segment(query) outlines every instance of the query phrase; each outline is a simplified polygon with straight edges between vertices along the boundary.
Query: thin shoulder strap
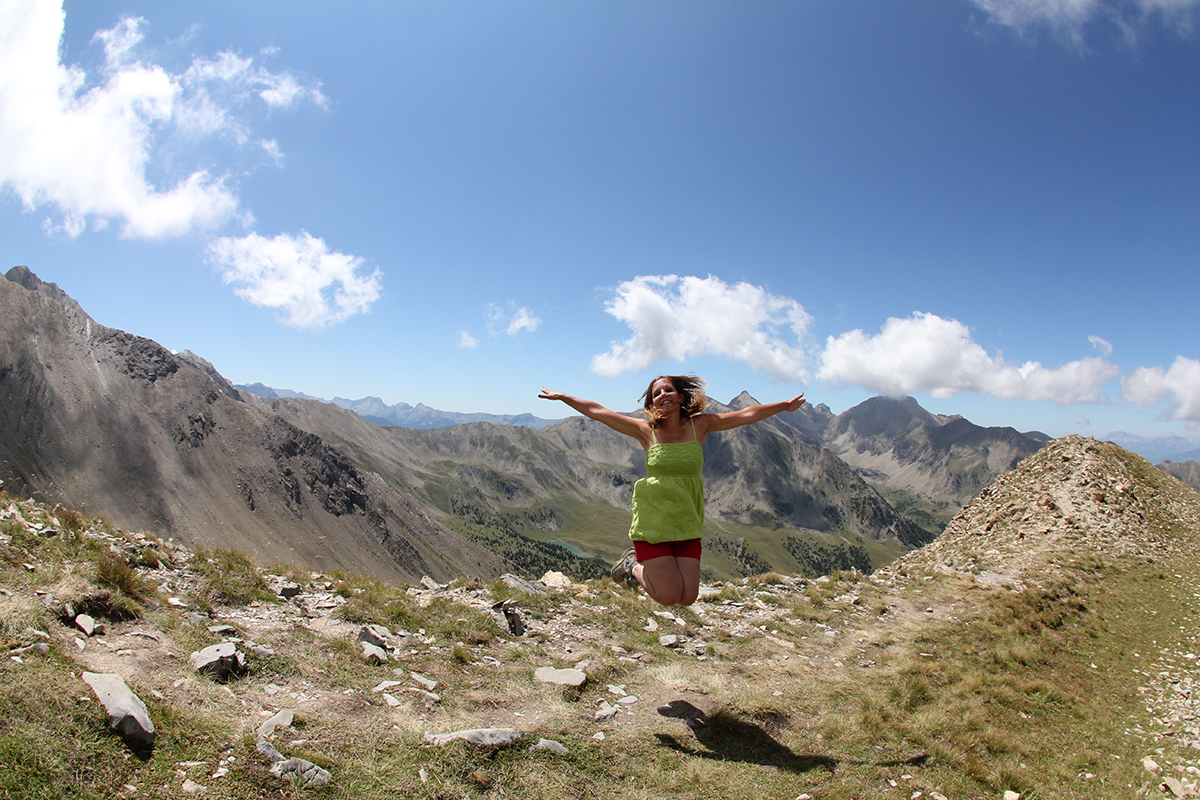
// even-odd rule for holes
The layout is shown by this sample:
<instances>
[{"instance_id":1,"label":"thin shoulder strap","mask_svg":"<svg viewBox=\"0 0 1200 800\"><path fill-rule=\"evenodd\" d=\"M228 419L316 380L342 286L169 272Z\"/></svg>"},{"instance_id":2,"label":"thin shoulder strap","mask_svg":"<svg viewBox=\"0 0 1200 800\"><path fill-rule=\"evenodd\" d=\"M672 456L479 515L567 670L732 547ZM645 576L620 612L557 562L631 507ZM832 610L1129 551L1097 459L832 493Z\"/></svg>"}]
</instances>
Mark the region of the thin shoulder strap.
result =
<instances>
[{"instance_id":1,"label":"thin shoulder strap","mask_svg":"<svg viewBox=\"0 0 1200 800\"><path fill-rule=\"evenodd\" d=\"M698 442L698 438L695 430L694 417L689 417L689 422L690 420L693 433L693 440Z\"/></svg>"},{"instance_id":2,"label":"thin shoulder strap","mask_svg":"<svg viewBox=\"0 0 1200 800\"><path fill-rule=\"evenodd\" d=\"M652 443L657 444L655 425L651 422Z\"/></svg>"}]
</instances>

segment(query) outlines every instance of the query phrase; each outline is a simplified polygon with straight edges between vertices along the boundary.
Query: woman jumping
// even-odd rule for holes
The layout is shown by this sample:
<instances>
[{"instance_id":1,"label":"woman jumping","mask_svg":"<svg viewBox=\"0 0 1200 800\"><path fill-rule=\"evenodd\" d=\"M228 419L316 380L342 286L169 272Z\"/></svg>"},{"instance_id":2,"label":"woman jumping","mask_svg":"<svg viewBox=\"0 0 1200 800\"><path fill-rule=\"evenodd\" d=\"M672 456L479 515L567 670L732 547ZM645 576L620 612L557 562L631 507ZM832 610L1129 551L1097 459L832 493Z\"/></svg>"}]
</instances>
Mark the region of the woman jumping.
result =
<instances>
[{"instance_id":1,"label":"woman jumping","mask_svg":"<svg viewBox=\"0 0 1200 800\"><path fill-rule=\"evenodd\" d=\"M538 397L563 402L580 413L638 441L646 452L646 477L635 484L632 503L632 522L629 535L634 544L612 568L612 579L633 586L642 586L651 598L664 606L692 604L698 597L700 579L701 533L704 517L702 444L708 434L754 423L784 411L797 411L805 402L802 394L783 402L752 406L734 412L703 414L707 402L703 380L693 375L656 377L642 396L644 420L626 416L599 404L543 388Z\"/></svg>"}]
</instances>

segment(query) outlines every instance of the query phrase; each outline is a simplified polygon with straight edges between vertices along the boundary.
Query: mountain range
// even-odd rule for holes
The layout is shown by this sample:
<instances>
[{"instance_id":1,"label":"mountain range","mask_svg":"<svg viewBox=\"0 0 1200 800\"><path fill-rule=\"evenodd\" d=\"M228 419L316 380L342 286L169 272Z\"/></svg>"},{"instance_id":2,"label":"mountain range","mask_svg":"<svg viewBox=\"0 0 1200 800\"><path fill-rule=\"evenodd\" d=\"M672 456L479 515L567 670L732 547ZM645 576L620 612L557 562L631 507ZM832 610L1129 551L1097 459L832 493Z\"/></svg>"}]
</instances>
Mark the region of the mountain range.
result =
<instances>
[{"instance_id":1,"label":"mountain range","mask_svg":"<svg viewBox=\"0 0 1200 800\"><path fill-rule=\"evenodd\" d=\"M373 399L329 403L260 386L236 388L201 357L95 323L64 291L17 266L0 283L0 476L5 489L105 515L122 527L177 537L190 546L237 548L265 561L325 570L344 569L394 580L494 575L505 569L532 574L550 567L568 567L579 577L597 573L624 548L632 484L644 474L641 451L634 442L589 419L477 421L426 429L375 424L405 410ZM853 567L867 571L936 537L950 518L994 478L1043 446L1049 437L928 413L914 400L879 397L836 415L821 404L711 437L705 442L706 568L718 577L775 571L812 574ZM441 411L409 406L410 418L442 419ZM739 408L757 402L745 393L713 409Z\"/></svg>"},{"instance_id":2,"label":"mountain range","mask_svg":"<svg viewBox=\"0 0 1200 800\"><path fill-rule=\"evenodd\" d=\"M369 421L379 425L421 429L438 429L471 422L487 422L503 425L519 425L539 430L562 420L541 418L528 413L513 415L501 415L485 413L467 413L443 411L419 403L415 406L403 402L392 405L386 404L381 398L370 396L356 400L336 397L329 401L294 391L269 387L260 382L246 385L238 384L235 388L266 399L300 398L332 403L339 407L353 411Z\"/></svg>"}]
</instances>

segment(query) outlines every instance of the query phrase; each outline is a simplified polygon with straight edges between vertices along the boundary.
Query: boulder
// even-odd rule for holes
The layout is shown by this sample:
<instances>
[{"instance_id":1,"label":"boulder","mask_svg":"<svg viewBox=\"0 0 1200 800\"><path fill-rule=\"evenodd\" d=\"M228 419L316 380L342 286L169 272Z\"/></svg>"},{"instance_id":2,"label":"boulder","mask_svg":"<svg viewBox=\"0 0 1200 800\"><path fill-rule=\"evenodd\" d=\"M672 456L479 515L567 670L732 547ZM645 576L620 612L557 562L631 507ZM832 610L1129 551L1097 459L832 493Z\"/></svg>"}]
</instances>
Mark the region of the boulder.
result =
<instances>
[{"instance_id":1,"label":"boulder","mask_svg":"<svg viewBox=\"0 0 1200 800\"><path fill-rule=\"evenodd\" d=\"M233 642L224 642L191 654L190 663L197 672L211 677L219 682L223 682L246 673L245 658Z\"/></svg>"},{"instance_id":2,"label":"boulder","mask_svg":"<svg viewBox=\"0 0 1200 800\"><path fill-rule=\"evenodd\" d=\"M107 712L110 726L120 734L153 745L155 737L155 729L144 704L136 694L130 690L121 676L114 674L103 674L84 672L82 678L92 689Z\"/></svg>"},{"instance_id":3,"label":"boulder","mask_svg":"<svg viewBox=\"0 0 1200 800\"><path fill-rule=\"evenodd\" d=\"M392 635L388 629L380 625L374 624L370 624L362 627L358 634L358 641L368 643L385 650L389 649L391 645Z\"/></svg>"},{"instance_id":4,"label":"boulder","mask_svg":"<svg viewBox=\"0 0 1200 800\"><path fill-rule=\"evenodd\" d=\"M548 571L541 577L541 582L548 587L564 588L572 585L572 580L561 572L555 571Z\"/></svg>"}]
</instances>

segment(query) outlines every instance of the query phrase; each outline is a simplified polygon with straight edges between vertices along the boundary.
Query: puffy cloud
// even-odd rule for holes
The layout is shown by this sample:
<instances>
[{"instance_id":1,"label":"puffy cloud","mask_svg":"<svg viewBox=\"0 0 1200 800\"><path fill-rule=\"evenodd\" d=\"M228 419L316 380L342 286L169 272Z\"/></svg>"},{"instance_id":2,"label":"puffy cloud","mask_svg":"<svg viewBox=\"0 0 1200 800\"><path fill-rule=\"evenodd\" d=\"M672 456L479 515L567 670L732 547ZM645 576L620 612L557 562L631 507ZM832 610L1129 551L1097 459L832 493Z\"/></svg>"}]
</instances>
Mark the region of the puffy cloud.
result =
<instances>
[{"instance_id":1,"label":"puffy cloud","mask_svg":"<svg viewBox=\"0 0 1200 800\"><path fill-rule=\"evenodd\" d=\"M633 333L627 340L614 343L608 352L594 356L590 367L598 374L612 376L628 370L642 369L663 360L682 360L705 356L719 356L741 361L783 382L798 383L807 379L806 356L800 344L812 321L800 303L790 298L774 296L763 288L746 283L728 284L717 278L667 276L640 276L620 284L606 306L606 311L629 326Z\"/></svg>"},{"instance_id":2,"label":"puffy cloud","mask_svg":"<svg viewBox=\"0 0 1200 800\"><path fill-rule=\"evenodd\" d=\"M1193 27L1196 9L1200 6L1200 0L974 0L975 4L986 12L993 22L1010 27L1022 32L1038 27L1048 27L1057 34L1078 45L1084 43L1084 26L1096 21L1110 23L1128 41L1136 39L1136 30L1148 20L1154 18L1184 34L1190 34Z\"/></svg>"},{"instance_id":3,"label":"puffy cloud","mask_svg":"<svg viewBox=\"0 0 1200 800\"><path fill-rule=\"evenodd\" d=\"M488 321L488 330L490 335L495 336L502 333L512 336L522 332L531 332L536 331L542 321L526 307L518 307L510 302L505 308L494 304L489 306L486 314Z\"/></svg>"},{"instance_id":4,"label":"puffy cloud","mask_svg":"<svg viewBox=\"0 0 1200 800\"><path fill-rule=\"evenodd\" d=\"M363 259L329 250L323 240L302 231L299 236L279 235L270 239L254 234L239 238L226 237L214 240L209 247L209 258L223 270L223 281L234 286L237 295L257 306L282 309L286 312L285 323L298 328L318 328L341 322L354 315L367 312L372 303L381 296L381 272L377 269L370 274L363 273Z\"/></svg>"},{"instance_id":5,"label":"puffy cloud","mask_svg":"<svg viewBox=\"0 0 1200 800\"><path fill-rule=\"evenodd\" d=\"M228 177L200 168L179 172L159 186L148 177L185 160L166 143L177 146L216 136L230 136L241 145L250 135L238 112L254 96L270 107L289 106L304 99L324 104L319 88L304 85L287 73L275 73L231 53L194 61L188 70L178 75L137 59L141 18L127 18L94 38L104 48L104 65L96 77L60 61L59 46L66 18L60 0L0 1L0 186L14 192L29 211L45 206L55 210L59 219L50 229L75 237L90 224L100 229L115 220L126 238L160 238L209 229L236 218L250 221ZM279 152L266 149L278 161Z\"/></svg>"},{"instance_id":6,"label":"puffy cloud","mask_svg":"<svg viewBox=\"0 0 1200 800\"><path fill-rule=\"evenodd\" d=\"M460 331L458 346L459 348L468 349L475 349L478 345L478 340L466 331Z\"/></svg>"},{"instance_id":7,"label":"puffy cloud","mask_svg":"<svg viewBox=\"0 0 1200 800\"><path fill-rule=\"evenodd\" d=\"M1200 423L1200 360L1178 356L1168 371L1158 367L1140 367L1122 379L1121 397L1142 407L1166 402L1171 408L1170 418L1187 421L1194 427Z\"/></svg>"},{"instance_id":8,"label":"puffy cloud","mask_svg":"<svg viewBox=\"0 0 1200 800\"><path fill-rule=\"evenodd\" d=\"M917 313L908 319L889 318L876 337L857 330L828 339L817 376L835 385L850 384L894 396L926 391L941 399L962 392L989 394L1001 399L1047 400L1059 404L1106 401L1099 387L1118 376L1119 368L1102 358L1084 358L1052 369L1032 360L1019 367L990 356L973 339L965 324L926 313Z\"/></svg>"}]
</instances>

